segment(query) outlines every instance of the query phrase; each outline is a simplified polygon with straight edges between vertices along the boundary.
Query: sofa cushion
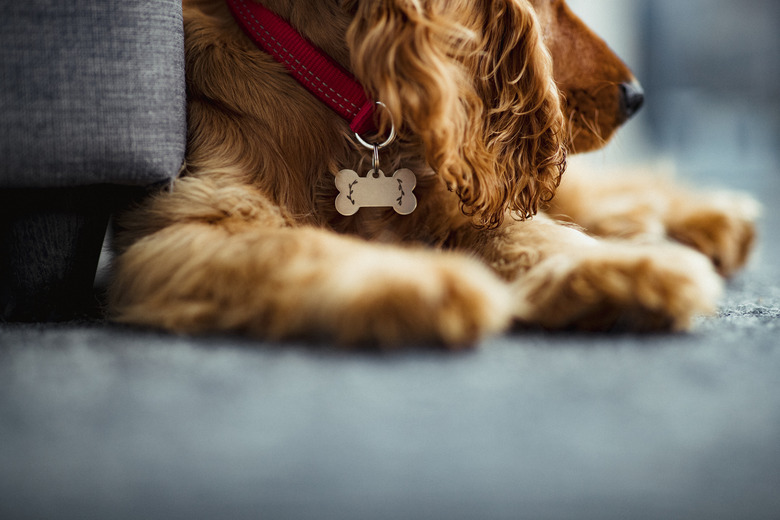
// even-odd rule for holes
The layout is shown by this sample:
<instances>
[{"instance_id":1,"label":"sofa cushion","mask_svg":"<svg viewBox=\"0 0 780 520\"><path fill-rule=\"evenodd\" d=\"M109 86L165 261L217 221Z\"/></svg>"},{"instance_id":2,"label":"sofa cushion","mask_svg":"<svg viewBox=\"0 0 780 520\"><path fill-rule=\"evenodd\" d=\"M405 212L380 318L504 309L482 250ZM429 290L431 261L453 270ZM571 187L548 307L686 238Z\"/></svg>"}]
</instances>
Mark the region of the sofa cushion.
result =
<instances>
[{"instance_id":1,"label":"sofa cushion","mask_svg":"<svg viewBox=\"0 0 780 520\"><path fill-rule=\"evenodd\" d=\"M0 111L3 123L0 127L0 187L54 187L99 184L146 185L176 176L183 159L186 134L182 12L180 0L132 2L116 0L32 0L6 3L0 18Z\"/></svg>"}]
</instances>

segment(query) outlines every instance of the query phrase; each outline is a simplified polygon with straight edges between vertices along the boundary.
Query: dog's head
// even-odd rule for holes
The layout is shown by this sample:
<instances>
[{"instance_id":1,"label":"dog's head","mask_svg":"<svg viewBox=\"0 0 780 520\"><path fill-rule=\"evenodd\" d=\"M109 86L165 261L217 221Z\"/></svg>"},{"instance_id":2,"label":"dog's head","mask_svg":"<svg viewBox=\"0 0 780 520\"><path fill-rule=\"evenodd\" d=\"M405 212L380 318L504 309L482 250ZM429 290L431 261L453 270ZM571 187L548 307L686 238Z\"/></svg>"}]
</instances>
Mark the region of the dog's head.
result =
<instances>
[{"instance_id":1,"label":"dog's head","mask_svg":"<svg viewBox=\"0 0 780 520\"><path fill-rule=\"evenodd\" d=\"M496 225L508 210L523 218L533 215L541 203L552 199L565 165L565 145L579 152L601 146L638 105L631 74L618 58L573 15L562 0L343 0L343 6L354 16L347 35L353 70L374 98L384 102L403 132L420 140L427 161L460 197L464 213L474 215L478 223L488 226Z\"/></svg>"}]
</instances>

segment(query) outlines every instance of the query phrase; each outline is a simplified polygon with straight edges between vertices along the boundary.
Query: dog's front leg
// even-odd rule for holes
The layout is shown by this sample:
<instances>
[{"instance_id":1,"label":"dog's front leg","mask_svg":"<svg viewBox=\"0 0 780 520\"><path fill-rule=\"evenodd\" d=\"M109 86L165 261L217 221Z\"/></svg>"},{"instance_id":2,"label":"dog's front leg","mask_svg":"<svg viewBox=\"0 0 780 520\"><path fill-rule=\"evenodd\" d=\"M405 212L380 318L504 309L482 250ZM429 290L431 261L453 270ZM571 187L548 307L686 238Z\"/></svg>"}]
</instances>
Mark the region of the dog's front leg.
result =
<instances>
[{"instance_id":1,"label":"dog's front leg","mask_svg":"<svg viewBox=\"0 0 780 520\"><path fill-rule=\"evenodd\" d=\"M712 311L721 288L721 281L703 255L675 244L664 244L645 246L622 242L612 242L590 237L573 228L564 226L543 216L520 222L510 220L498 229L486 231L463 228L458 234L458 246L476 252L501 276L509 281L514 292L514 316L519 322L553 329L622 330L679 330L689 327L694 316Z\"/></svg>"},{"instance_id":2,"label":"dog's front leg","mask_svg":"<svg viewBox=\"0 0 780 520\"><path fill-rule=\"evenodd\" d=\"M453 348L468 346L488 334L501 331L510 324L508 287L477 261L453 253L382 246L312 227L263 228L247 225L237 229L199 222L175 224L153 233L131 245L117 260L117 281L113 288L114 310L118 321L157 327L184 333L239 331L259 338L334 340L342 344L377 344L390 348L406 342L443 344Z\"/></svg>"},{"instance_id":3,"label":"dog's front leg","mask_svg":"<svg viewBox=\"0 0 780 520\"><path fill-rule=\"evenodd\" d=\"M549 209L550 213L572 221L596 236L645 241L661 241L670 239L691 247L706 255L722 275L731 276L745 265L753 248L760 205L749 196L733 191L710 191L686 187L671 176L645 171L588 171L572 167L567 173Z\"/></svg>"}]
</instances>

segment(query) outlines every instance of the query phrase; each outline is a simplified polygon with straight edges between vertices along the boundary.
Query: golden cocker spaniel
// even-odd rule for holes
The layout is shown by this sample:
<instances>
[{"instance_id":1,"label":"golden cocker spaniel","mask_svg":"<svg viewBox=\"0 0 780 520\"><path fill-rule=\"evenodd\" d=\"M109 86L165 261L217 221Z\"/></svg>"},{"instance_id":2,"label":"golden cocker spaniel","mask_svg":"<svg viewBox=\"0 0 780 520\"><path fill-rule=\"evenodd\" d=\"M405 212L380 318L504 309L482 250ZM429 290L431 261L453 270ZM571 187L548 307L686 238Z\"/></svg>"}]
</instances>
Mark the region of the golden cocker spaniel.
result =
<instances>
[{"instance_id":1,"label":"golden cocker spaniel","mask_svg":"<svg viewBox=\"0 0 780 520\"><path fill-rule=\"evenodd\" d=\"M646 177L565 175L566 149L577 152L598 148L642 105L642 92L629 69L559 0L261 0L263 5L360 82L369 99L384 103L374 111L379 141L394 129L398 138L381 150L362 147L346 121L318 99L275 58L255 44L225 0L184 0L189 135L186 167L171 189L152 195L120 219L111 303L116 320L188 333L234 331L267 339L327 339L346 345L398 346L408 342L464 347L517 323L554 329L623 330L681 330L689 326L694 315L713 311L723 283L715 268L727 276L744 264L753 239L755 203L731 193L703 195ZM417 205L409 215L390 207L363 207L348 217L336 210L339 172L351 169L356 181L369 178L380 165L383 171L411 170ZM256 1L240 0L241 10Z\"/></svg>"}]
</instances>

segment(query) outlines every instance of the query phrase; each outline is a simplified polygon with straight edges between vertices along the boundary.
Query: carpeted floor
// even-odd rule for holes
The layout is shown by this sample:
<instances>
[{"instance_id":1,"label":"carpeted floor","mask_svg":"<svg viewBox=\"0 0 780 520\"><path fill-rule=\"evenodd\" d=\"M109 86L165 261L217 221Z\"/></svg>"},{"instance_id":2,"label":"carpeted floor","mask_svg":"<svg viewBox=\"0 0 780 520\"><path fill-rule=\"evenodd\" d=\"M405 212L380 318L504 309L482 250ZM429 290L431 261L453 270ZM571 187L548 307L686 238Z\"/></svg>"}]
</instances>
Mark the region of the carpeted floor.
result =
<instances>
[{"instance_id":1,"label":"carpeted floor","mask_svg":"<svg viewBox=\"0 0 780 520\"><path fill-rule=\"evenodd\" d=\"M458 355L417 351L394 355L347 354L297 345L260 344L234 337L187 338L93 322L61 324L0 325L0 518L120 519L124 518L427 519L775 519L780 517L780 273L777 265L780 222L772 204L780 193L780 178L772 171L748 173L740 183L761 198L766 207L759 255L746 272L731 282L718 317L702 318L691 334L638 336L514 333L491 340L475 352Z\"/></svg>"}]
</instances>

